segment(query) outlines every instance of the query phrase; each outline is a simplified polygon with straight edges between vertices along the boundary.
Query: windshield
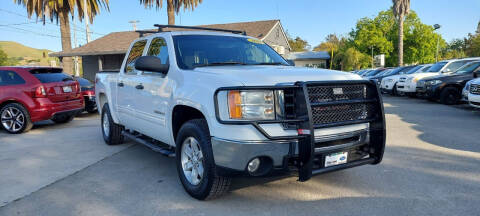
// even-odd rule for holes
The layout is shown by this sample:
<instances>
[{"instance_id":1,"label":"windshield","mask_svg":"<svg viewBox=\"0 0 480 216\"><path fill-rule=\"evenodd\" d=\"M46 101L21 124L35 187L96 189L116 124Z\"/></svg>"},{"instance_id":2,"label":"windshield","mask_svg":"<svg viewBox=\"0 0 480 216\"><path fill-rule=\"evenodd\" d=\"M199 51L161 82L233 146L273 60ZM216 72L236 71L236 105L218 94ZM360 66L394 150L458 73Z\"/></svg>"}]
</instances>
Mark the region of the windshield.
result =
<instances>
[{"instance_id":1,"label":"windshield","mask_svg":"<svg viewBox=\"0 0 480 216\"><path fill-rule=\"evenodd\" d=\"M428 72L431 67L431 65L429 66L427 66L419 71L417 72L420 73L424 73Z\"/></svg>"},{"instance_id":2,"label":"windshield","mask_svg":"<svg viewBox=\"0 0 480 216\"><path fill-rule=\"evenodd\" d=\"M469 63L459 68L455 73L456 74L471 73L477 68L480 66L480 62L471 62L473 63Z\"/></svg>"},{"instance_id":3,"label":"windshield","mask_svg":"<svg viewBox=\"0 0 480 216\"><path fill-rule=\"evenodd\" d=\"M196 67L204 66L227 65L259 65L263 64L272 65L289 65L285 60L270 47L260 40L256 39L242 37L226 36L202 35L178 35L173 37L173 39L176 51L176 57L178 66L183 69L193 69Z\"/></svg>"},{"instance_id":4,"label":"windshield","mask_svg":"<svg viewBox=\"0 0 480 216\"><path fill-rule=\"evenodd\" d=\"M385 69L375 69L377 70L373 70L367 73L365 76L374 76L378 74L384 70Z\"/></svg>"},{"instance_id":5,"label":"windshield","mask_svg":"<svg viewBox=\"0 0 480 216\"><path fill-rule=\"evenodd\" d=\"M404 73L405 74L412 74L416 72L421 68L424 66L418 65L420 66L416 66L409 70Z\"/></svg>"},{"instance_id":6,"label":"windshield","mask_svg":"<svg viewBox=\"0 0 480 216\"><path fill-rule=\"evenodd\" d=\"M426 72L438 72L448 63L446 62L438 62L436 63L430 67L430 69Z\"/></svg>"}]
</instances>

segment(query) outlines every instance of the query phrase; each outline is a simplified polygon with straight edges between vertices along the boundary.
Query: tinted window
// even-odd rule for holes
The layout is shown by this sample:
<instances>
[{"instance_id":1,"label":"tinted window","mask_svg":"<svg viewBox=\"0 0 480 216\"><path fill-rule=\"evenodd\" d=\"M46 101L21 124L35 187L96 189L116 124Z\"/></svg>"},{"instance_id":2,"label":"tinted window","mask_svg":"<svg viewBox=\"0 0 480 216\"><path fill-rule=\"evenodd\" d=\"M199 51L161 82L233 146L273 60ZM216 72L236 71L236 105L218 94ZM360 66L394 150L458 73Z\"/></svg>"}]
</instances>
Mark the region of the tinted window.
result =
<instances>
[{"instance_id":1,"label":"tinted window","mask_svg":"<svg viewBox=\"0 0 480 216\"><path fill-rule=\"evenodd\" d=\"M416 72L420 69L422 68L420 67L424 67L420 65L418 66L417 66L403 73L406 74L411 74Z\"/></svg>"},{"instance_id":2,"label":"tinted window","mask_svg":"<svg viewBox=\"0 0 480 216\"><path fill-rule=\"evenodd\" d=\"M26 81L15 72L11 71L0 71L0 86L4 86L15 85L24 84L25 82Z\"/></svg>"},{"instance_id":3,"label":"tinted window","mask_svg":"<svg viewBox=\"0 0 480 216\"><path fill-rule=\"evenodd\" d=\"M480 66L480 62L471 62L473 63L468 63L465 65L461 67L455 72L456 74L471 73Z\"/></svg>"},{"instance_id":4,"label":"tinted window","mask_svg":"<svg viewBox=\"0 0 480 216\"><path fill-rule=\"evenodd\" d=\"M151 43L147 54L149 56L155 56L161 59L162 64L168 64L168 58L169 60L168 53L167 44L163 38L154 38Z\"/></svg>"},{"instance_id":5,"label":"tinted window","mask_svg":"<svg viewBox=\"0 0 480 216\"><path fill-rule=\"evenodd\" d=\"M75 80L77 80L79 83L81 87L90 87L94 85L88 80L83 78L76 77Z\"/></svg>"},{"instance_id":6,"label":"tinted window","mask_svg":"<svg viewBox=\"0 0 480 216\"><path fill-rule=\"evenodd\" d=\"M40 82L45 83L60 82L69 81L73 81L72 77L66 74L62 73L62 69L56 68L38 68L30 71L30 73L34 75Z\"/></svg>"},{"instance_id":7,"label":"tinted window","mask_svg":"<svg viewBox=\"0 0 480 216\"><path fill-rule=\"evenodd\" d=\"M436 64L432 65L428 71L429 72L439 72L444 66L445 64L446 66L447 62L437 62Z\"/></svg>"},{"instance_id":8,"label":"tinted window","mask_svg":"<svg viewBox=\"0 0 480 216\"><path fill-rule=\"evenodd\" d=\"M289 65L282 57L271 48L263 42L257 39L241 37L225 36L199 35L179 35L173 37L178 66L183 69L192 69L200 65L225 64L244 64L248 65L269 64L276 64Z\"/></svg>"},{"instance_id":9,"label":"tinted window","mask_svg":"<svg viewBox=\"0 0 480 216\"><path fill-rule=\"evenodd\" d=\"M469 62L470 61L456 61L458 62L453 62L447 66L443 72L453 72L457 70L459 68L465 64Z\"/></svg>"},{"instance_id":10,"label":"tinted window","mask_svg":"<svg viewBox=\"0 0 480 216\"><path fill-rule=\"evenodd\" d=\"M141 40L143 41L137 41L132 47L128 56L125 67L125 71L123 72L130 74L136 74L137 72L134 67L135 61L140 57L141 57L147 41L145 40Z\"/></svg>"}]
</instances>

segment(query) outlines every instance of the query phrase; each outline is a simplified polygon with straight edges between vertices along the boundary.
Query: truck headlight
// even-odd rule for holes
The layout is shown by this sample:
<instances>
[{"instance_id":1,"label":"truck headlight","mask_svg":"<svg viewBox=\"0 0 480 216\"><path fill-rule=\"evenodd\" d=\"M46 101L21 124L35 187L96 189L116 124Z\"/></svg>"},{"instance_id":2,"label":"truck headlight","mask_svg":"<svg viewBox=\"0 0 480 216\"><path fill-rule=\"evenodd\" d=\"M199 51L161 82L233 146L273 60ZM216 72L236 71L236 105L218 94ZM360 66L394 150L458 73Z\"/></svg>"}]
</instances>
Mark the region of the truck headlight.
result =
<instances>
[{"instance_id":1,"label":"truck headlight","mask_svg":"<svg viewBox=\"0 0 480 216\"><path fill-rule=\"evenodd\" d=\"M228 92L228 108L229 118L235 120L275 120L275 103L274 94L272 90L232 90Z\"/></svg>"}]
</instances>

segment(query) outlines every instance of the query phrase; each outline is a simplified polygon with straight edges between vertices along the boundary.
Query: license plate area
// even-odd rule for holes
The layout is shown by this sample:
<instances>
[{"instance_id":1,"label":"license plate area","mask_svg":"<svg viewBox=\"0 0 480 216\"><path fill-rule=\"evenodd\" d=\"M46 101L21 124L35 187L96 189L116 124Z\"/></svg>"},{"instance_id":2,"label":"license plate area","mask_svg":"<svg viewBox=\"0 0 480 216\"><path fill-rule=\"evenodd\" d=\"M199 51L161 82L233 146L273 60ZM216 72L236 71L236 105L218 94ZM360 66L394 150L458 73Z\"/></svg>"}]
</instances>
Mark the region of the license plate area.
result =
<instances>
[{"instance_id":1,"label":"license plate area","mask_svg":"<svg viewBox=\"0 0 480 216\"><path fill-rule=\"evenodd\" d=\"M348 157L348 152L335 152L337 153L333 153L325 155L324 162L324 167L328 167L338 165L347 163Z\"/></svg>"},{"instance_id":2,"label":"license plate area","mask_svg":"<svg viewBox=\"0 0 480 216\"><path fill-rule=\"evenodd\" d=\"M71 93L72 91L72 87L70 86L63 86L62 88L64 93Z\"/></svg>"}]
</instances>

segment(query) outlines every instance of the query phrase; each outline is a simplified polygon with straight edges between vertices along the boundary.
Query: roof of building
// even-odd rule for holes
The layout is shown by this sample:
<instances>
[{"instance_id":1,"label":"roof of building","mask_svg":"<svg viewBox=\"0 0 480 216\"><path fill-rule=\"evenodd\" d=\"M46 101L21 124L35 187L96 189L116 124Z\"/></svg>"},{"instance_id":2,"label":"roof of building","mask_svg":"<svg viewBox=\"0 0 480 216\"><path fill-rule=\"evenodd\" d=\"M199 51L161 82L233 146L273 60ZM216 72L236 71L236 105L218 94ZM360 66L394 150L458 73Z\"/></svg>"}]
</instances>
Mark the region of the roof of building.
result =
<instances>
[{"instance_id":1,"label":"roof of building","mask_svg":"<svg viewBox=\"0 0 480 216\"><path fill-rule=\"evenodd\" d=\"M49 54L49 55L58 57L63 56L76 56L97 55L120 54L125 54L130 46L131 42L139 37L139 33L134 31L125 31L121 32L113 32L84 45L67 52L58 52ZM201 27L246 31L247 35L249 36L258 38L262 40L267 36L279 21L280 20L266 20L264 21L243 22L235 23L219 24L205 25L201 25ZM176 29L166 29L172 31L176 31ZM181 31L187 31L189 30L183 29Z\"/></svg>"},{"instance_id":2,"label":"roof of building","mask_svg":"<svg viewBox=\"0 0 480 216\"><path fill-rule=\"evenodd\" d=\"M306 51L304 52L292 52L287 55L286 58L290 60L309 60L322 59L326 59L324 60L330 59L330 56L328 52L324 51Z\"/></svg>"}]
</instances>

